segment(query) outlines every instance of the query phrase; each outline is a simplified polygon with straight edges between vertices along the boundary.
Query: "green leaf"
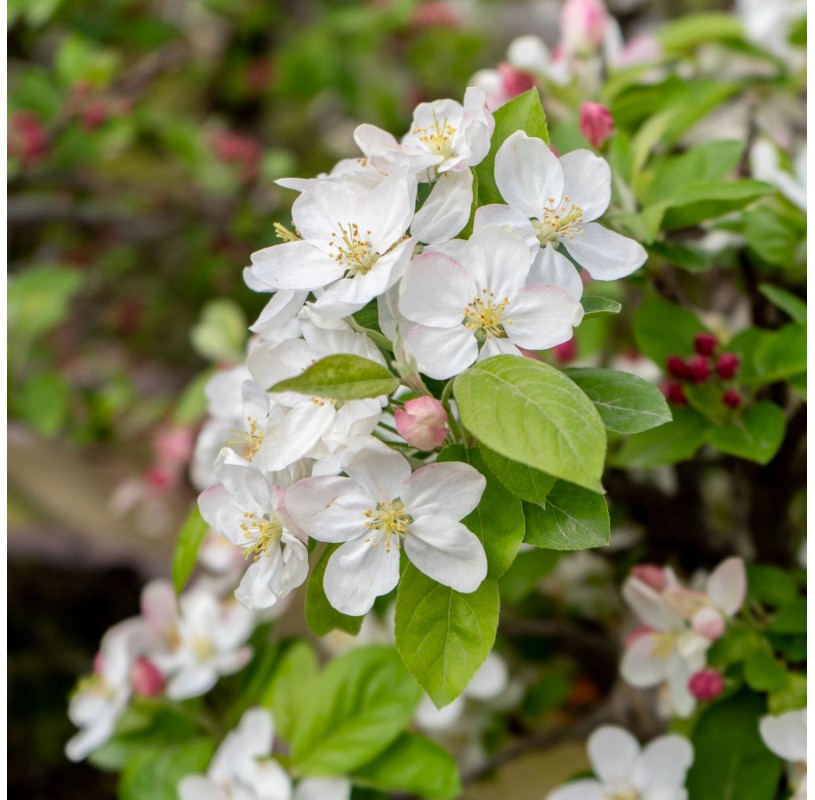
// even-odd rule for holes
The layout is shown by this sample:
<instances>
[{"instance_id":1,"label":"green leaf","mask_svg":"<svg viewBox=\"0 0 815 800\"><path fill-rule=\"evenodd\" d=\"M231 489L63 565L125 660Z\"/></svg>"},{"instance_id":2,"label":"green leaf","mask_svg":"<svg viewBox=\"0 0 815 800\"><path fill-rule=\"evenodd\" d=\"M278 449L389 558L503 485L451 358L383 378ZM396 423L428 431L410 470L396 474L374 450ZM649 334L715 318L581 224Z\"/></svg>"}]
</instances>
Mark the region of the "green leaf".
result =
<instances>
[{"instance_id":1,"label":"green leaf","mask_svg":"<svg viewBox=\"0 0 815 800\"><path fill-rule=\"evenodd\" d=\"M807 629L807 618L806 614L807 606L807 602L806 598L800 597L779 607L778 611L766 629L774 633L787 634L792 634L805 633Z\"/></svg>"},{"instance_id":2,"label":"green leaf","mask_svg":"<svg viewBox=\"0 0 815 800\"><path fill-rule=\"evenodd\" d=\"M195 566L198 552L203 541L208 531L209 527L202 517L196 504L191 510L181 528L175 548L173 557L171 574L173 583L176 593L180 594Z\"/></svg>"},{"instance_id":3,"label":"green leaf","mask_svg":"<svg viewBox=\"0 0 815 800\"><path fill-rule=\"evenodd\" d=\"M590 400L572 381L555 368L538 361L501 355L475 365L454 379L454 393L464 426L489 448L506 457L594 491L600 491L606 444L602 420Z\"/></svg>"},{"instance_id":4,"label":"green leaf","mask_svg":"<svg viewBox=\"0 0 815 800\"><path fill-rule=\"evenodd\" d=\"M399 383L386 367L363 357L347 354L327 356L309 367L300 375L280 382L271 387L272 392L292 391L304 394L334 399L357 399L388 395L398 387Z\"/></svg>"},{"instance_id":5,"label":"green leaf","mask_svg":"<svg viewBox=\"0 0 815 800\"><path fill-rule=\"evenodd\" d=\"M193 738L179 743L168 743L160 747L146 748L135 751L128 760L122 773L119 788L119 796L121 800L178 800L178 783L185 775L205 773L215 748L212 740L205 738Z\"/></svg>"},{"instance_id":6,"label":"green leaf","mask_svg":"<svg viewBox=\"0 0 815 800\"><path fill-rule=\"evenodd\" d=\"M743 232L749 246L759 257L770 265L779 267L785 271L794 270L803 272L805 263L805 249L807 229L805 215L798 209L780 201L772 201L759 204L743 214Z\"/></svg>"},{"instance_id":7,"label":"green leaf","mask_svg":"<svg viewBox=\"0 0 815 800\"><path fill-rule=\"evenodd\" d=\"M747 571L748 596L747 605L756 600L763 604L777 607L793 600L797 597L797 588L795 582L788 572L778 567L767 565L748 564L746 565Z\"/></svg>"},{"instance_id":8,"label":"green leaf","mask_svg":"<svg viewBox=\"0 0 815 800\"><path fill-rule=\"evenodd\" d=\"M305 608L305 615L308 626L315 635L321 637L333 630L338 629L355 636L359 632L364 616L353 617L336 610L329 602L326 597L323 584L325 570L330 557L340 545L329 545L324 549L312 570L308 580Z\"/></svg>"},{"instance_id":9,"label":"green leaf","mask_svg":"<svg viewBox=\"0 0 815 800\"><path fill-rule=\"evenodd\" d=\"M787 711L800 709L807 707L807 679L805 675L789 672L787 684L782 688L768 694L768 711L774 715L779 715Z\"/></svg>"},{"instance_id":10,"label":"green leaf","mask_svg":"<svg viewBox=\"0 0 815 800\"><path fill-rule=\"evenodd\" d=\"M774 191L771 185L763 182L745 179L727 183L717 181L693 183L681 188L669 202L662 221L661 230L672 230L694 226L704 221L718 218L726 214L743 208L758 199Z\"/></svg>"},{"instance_id":11,"label":"green leaf","mask_svg":"<svg viewBox=\"0 0 815 800\"><path fill-rule=\"evenodd\" d=\"M478 182L479 204L484 205L504 202L497 187L494 174L495 157L503 142L513 133L519 130L525 131L529 136L539 138L548 144L549 138L545 115L537 89L533 88L509 101L494 112L495 128L491 138L491 146L488 154L475 170Z\"/></svg>"},{"instance_id":12,"label":"green leaf","mask_svg":"<svg viewBox=\"0 0 815 800\"><path fill-rule=\"evenodd\" d=\"M14 339L30 340L46 332L62 321L66 316L71 299L82 284L82 275L75 270L57 266L44 266L26 270L8 277L8 327L10 335L10 343L14 344Z\"/></svg>"},{"instance_id":13,"label":"green leaf","mask_svg":"<svg viewBox=\"0 0 815 800\"><path fill-rule=\"evenodd\" d=\"M658 388L652 383L632 374L615 370L594 368L575 368L563 370L565 374L577 384L594 404L608 430L629 434L641 432L661 425L672 420L672 416L664 397Z\"/></svg>"},{"instance_id":14,"label":"green leaf","mask_svg":"<svg viewBox=\"0 0 815 800\"><path fill-rule=\"evenodd\" d=\"M556 480L555 478L531 467L509 459L493 451L482 444L478 446L488 470L516 497L534 503L543 503Z\"/></svg>"},{"instance_id":15,"label":"green leaf","mask_svg":"<svg viewBox=\"0 0 815 800\"><path fill-rule=\"evenodd\" d=\"M463 594L441 585L427 577L412 565L408 565L402 575L397 592L395 627L396 647L409 670L439 708L447 705L460 695L492 649L498 624L500 600L496 581L487 578L475 592Z\"/></svg>"},{"instance_id":16,"label":"green leaf","mask_svg":"<svg viewBox=\"0 0 815 800\"><path fill-rule=\"evenodd\" d=\"M787 682L787 669L766 650L757 650L745 661L744 672L745 680L748 686L756 691L763 692L777 690L783 688Z\"/></svg>"},{"instance_id":17,"label":"green leaf","mask_svg":"<svg viewBox=\"0 0 815 800\"><path fill-rule=\"evenodd\" d=\"M15 392L12 398L13 413L17 415L33 429L48 439L58 434L69 419L71 402L71 385L61 373L49 372L37 376L26 382L19 392Z\"/></svg>"},{"instance_id":18,"label":"green leaf","mask_svg":"<svg viewBox=\"0 0 815 800\"><path fill-rule=\"evenodd\" d=\"M391 647L367 647L353 650L329 663L314 685L306 700L299 709L291 744L293 763L301 773L315 775L347 774L369 762L390 745L403 731L409 722L421 698L421 692Z\"/></svg>"},{"instance_id":19,"label":"green leaf","mask_svg":"<svg viewBox=\"0 0 815 800\"><path fill-rule=\"evenodd\" d=\"M654 241L647 248L650 254L658 257L673 265L693 273L700 273L709 270L714 262L714 255L698 247L674 242Z\"/></svg>"},{"instance_id":20,"label":"green leaf","mask_svg":"<svg viewBox=\"0 0 815 800\"><path fill-rule=\"evenodd\" d=\"M580 299L584 310L584 318L602 314L618 314L623 306L619 302L607 298L596 296L584 296Z\"/></svg>"},{"instance_id":21,"label":"green leaf","mask_svg":"<svg viewBox=\"0 0 815 800\"><path fill-rule=\"evenodd\" d=\"M705 43L733 39L742 39L744 35L743 23L734 15L725 13L698 13L684 15L663 26L660 31L658 37L665 51L685 51Z\"/></svg>"},{"instance_id":22,"label":"green leaf","mask_svg":"<svg viewBox=\"0 0 815 800\"><path fill-rule=\"evenodd\" d=\"M728 424L721 423L709 428L706 435L707 442L723 452L763 464L769 463L782 443L786 426L785 413L771 401L761 401L747 408Z\"/></svg>"},{"instance_id":23,"label":"green leaf","mask_svg":"<svg viewBox=\"0 0 815 800\"><path fill-rule=\"evenodd\" d=\"M610 538L610 523L607 505L603 496L559 480L550 492L544 505L525 503L526 529L525 542L534 546L557 550L578 550L609 545Z\"/></svg>"},{"instance_id":24,"label":"green leaf","mask_svg":"<svg viewBox=\"0 0 815 800\"><path fill-rule=\"evenodd\" d=\"M707 419L691 408L685 407L673 408L673 421L654 429L630 437L610 460L613 465L627 468L648 469L690 459L704 442L711 426Z\"/></svg>"},{"instance_id":25,"label":"green leaf","mask_svg":"<svg viewBox=\"0 0 815 800\"><path fill-rule=\"evenodd\" d=\"M727 348L741 356L741 366L738 376L739 381L749 386L759 386L791 378L806 370L806 324L791 323L774 332L757 328L748 328L733 338Z\"/></svg>"},{"instance_id":26,"label":"green leaf","mask_svg":"<svg viewBox=\"0 0 815 800\"><path fill-rule=\"evenodd\" d=\"M458 445L444 447L438 457L438 462L457 461L466 463L478 470L486 479L487 485L477 508L461 521L483 543L488 565L487 578L499 578L511 565L524 538L524 515L520 500L508 491L489 471L479 450Z\"/></svg>"},{"instance_id":27,"label":"green leaf","mask_svg":"<svg viewBox=\"0 0 815 800\"><path fill-rule=\"evenodd\" d=\"M386 750L373 761L356 770L350 777L353 783L387 792L407 793L431 800L451 800L460 794L461 786L456 762L442 747L423 736L409 732L403 734Z\"/></svg>"},{"instance_id":28,"label":"green leaf","mask_svg":"<svg viewBox=\"0 0 815 800\"><path fill-rule=\"evenodd\" d=\"M236 301L226 298L220 298L209 301L204 307L199 320L190 331L190 341L195 351L203 358L214 363L232 363L241 362L245 357L247 333L247 322L243 310Z\"/></svg>"},{"instance_id":29,"label":"green leaf","mask_svg":"<svg viewBox=\"0 0 815 800\"><path fill-rule=\"evenodd\" d=\"M312 688L317 679L319 668L317 657L313 648L306 642L302 640L291 642L277 661L272 678L258 698L258 704L272 711L276 728L283 738L289 741L293 738L296 729L300 723L303 709L312 693Z\"/></svg>"},{"instance_id":30,"label":"green leaf","mask_svg":"<svg viewBox=\"0 0 815 800\"><path fill-rule=\"evenodd\" d=\"M807 316L807 306L806 302L790 292L779 287L767 283L763 283L758 286L761 293L771 301L775 305L787 313L794 322L805 323Z\"/></svg>"},{"instance_id":31,"label":"green leaf","mask_svg":"<svg viewBox=\"0 0 815 800\"><path fill-rule=\"evenodd\" d=\"M756 651L766 648L766 639L755 630L740 622L730 622L723 636L715 641L708 652L708 661L710 665L722 667L748 659Z\"/></svg>"},{"instance_id":32,"label":"green leaf","mask_svg":"<svg viewBox=\"0 0 815 800\"><path fill-rule=\"evenodd\" d=\"M639 350L663 368L668 355L686 356L693 352L693 339L696 334L707 330L691 311L668 302L657 295L652 293L647 296L635 314L633 328L635 339Z\"/></svg>"},{"instance_id":33,"label":"green leaf","mask_svg":"<svg viewBox=\"0 0 815 800\"><path fill-rule=\"evenodd\" d=\"M512 603L518 603L536 590L542 578L552 572L563 555L563 551L536 549L530 549L519 553L509 570L502 577L499 583L501 597Z\"/></svg>"},{"instance_id":34,"label":"green leaf","mask_svg":"<svg viewBox=\"0 0 815 800\"><path fill-rule=\"evenodd\" d=\"M767 749L761 739L758 728L759 718L765 713L763 699L758 695L743 691L728 699L711 706L701 717L693 733L694 761L687 778L688 796L696 800L771 800L775 799L781 768L781 761Z\"/></svg>"}]
</instances>

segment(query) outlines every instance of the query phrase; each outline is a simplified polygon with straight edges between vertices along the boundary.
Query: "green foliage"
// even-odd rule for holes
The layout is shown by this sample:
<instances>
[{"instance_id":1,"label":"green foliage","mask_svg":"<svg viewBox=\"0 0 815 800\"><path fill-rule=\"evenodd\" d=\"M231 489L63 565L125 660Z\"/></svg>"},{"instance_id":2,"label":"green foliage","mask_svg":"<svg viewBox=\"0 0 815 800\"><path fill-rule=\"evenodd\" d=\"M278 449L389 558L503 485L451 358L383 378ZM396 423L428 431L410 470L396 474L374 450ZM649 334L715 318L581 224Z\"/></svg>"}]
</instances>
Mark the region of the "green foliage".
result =
<instances>
[{"instance_id":1,"label":"green foliage","mask_svg":"<svg viewBox=\"0 0 815 800\"><path fill-rule=\"evenodd\" d=\"M656 386L640 377L620 371L594 368L564 369L565 374L585 393L594 404L607 430L630 434L637 433L659 426L671 420L671 413L662 394Z\"/></svg>"},{"instance_id":2,"label":"green foliage","mask_svg":"<svg viewBox=\"0 0 815 800\"><path fill-rule=\"evenodd\" d=\"M439 708L449 704L463 691L492 648L497 629L499 613L499 596L497 582L487 578L477 590L469 594L463 594L437 583L409 564L402 574L397 593L395 627L396 647L404 662L419 683Z\"/></svg>"},{"instance_id":3,"label":"green foliage","mask_svg":"<svg viewBox=\"0 0 815 800\"><path fill-rule=\"evenodd\" d=\"M475 170L478 181L479 204L484 205L504 202L496 184L494 174L495 157L503 142L513 133L519 130L525 131L529 136L539 138L549 144L549 137L545 114L536 88L530 90L514 98L494 112L495 128L491 140L491 146L488 154Z\"/></svg>"},{"instance_id":4,"label":"green foliage","mask_svg":"<svg viewBox=\"0 0 815 800\"><path fill-rule=\"evenodd\" d=\"M706 43L725 40L738 39L743 38L743 29L742 24L738 18L731 14L721 13L696 13L682 16L666 25L660 30L659 39L666 51L685 51Z\"/></svg>"},{"instance_id":5,"label":"green foliage","mask_svg":"<svg viewBox=\"0 0 815 800\"><path fill-rule=\"evenodd\" d=\"M179 533L174 552L172 564L172 577L173 585L177 593L181 593L195 566L199 549L207 534L209 527L202 517L196 504L190 511Z\"/></svg>"},{"instance_id":6,"label":"green foliage","mask_svg":"<svg viewBox=\"0 0 815 800\"><path fill-rule=\"evenodd\" d=\"M324 775L349 773L368 763L396 740L407 725L420 699L420 690L405 669L392 648L368 647L353 650L331 662L319 676L298 712L291 741L293 765L303 774Z\"/></svg>"},{"instance_id":7,"label":"green foliage","mask_svg":"<svg viewBox=\"0 0 815 800\"><path fill-rule=\"evenodd\" d=\"M71 300L82 284L82 275L76 271L65 267L55 266L42 266L11 276L8 282L8 325L12 338L11 343L15 349L49 331L65 319Z\"/></svg>"},{"instance_id":8,"label":"green foliage","mask_svg":"<svg viewBox=\"0 0 815 800\"><path fill-rule=\"evenodd\" d=\"M280 382L269 389L274 392L291 391L314 396L341 400L375 397L390 394L399 385L397 380L386 367L363 357L350 355L330 355L319 360L298 376Z\"/></svg>"},{"instance_id":9,"label":"green foliage","mask_svg":"<svg viewBox=\"0 0 815 800\"><path fill-rule=\"evenodd\" d=\"M323 551L311 570L308 580L305 608L306 620L312 632L317 636L323 636L336 629L355 635L359 632L364 617L353 617L338 611L331 605L326 597L323 584L324 575L328 560L340 545L328 545Z\"/></svg>"},{"instance_id":10,"label":"green foliage","mask_svg":"<svg viewBox=\"0 0 815 800\"><path fill-rule=\"evenodd\" d=\"M706 441L723 452L763 464L768 463L776 453L782 442L786 426L784 411L770 401L761 401L747 408L727 424L719 424L711 427L706 433Z\"/></svg>"},{"instance_id":11,"label":"green foliage","mask_svg":"<svg viewBox=\"0 0 815 800\"><path fill-rule=\"evenodd\" d=\"M592 316L604 314L618 314L623 306L620 303L614 300L602 297L584 295L581 299L581 303L584 309L584 319Z\"/></svg>"},{"instance_id":12,"label":"green foliage","mask_svg":"<svg viewBox=\"0 0 815 800\"><path fill-rule=\"evenodd\" d=\"M486 478L486 488L477 508L461 521L482 541L487 558L488 568L487 577L498 579L511 565L524 538L524 515L520 500L489 472L482 453L479 449L468 448L458 445L451 445L443 449L437 458L438 462L457 461L470 464Z\"/></svg>"},{"instance_id":13,"label":"green foliage","mask_svg":"<svg viewBox=\"0 0 815 800\"><path fill-rule=\"evenodd\" d=\"M711 426L707 419L690 407L673 408L673 422L635 435L625 441L620 449L609 458L612 465L633 469L649 469L690 459L705 441Z\"/></svg>"},{"instance_id":14,"label":"green foliage","mask_svg":"<svg viewBox=\"0 0 815 800\"><path fill-rule=\"evenodd\" d=\"M686 784L690 796L697 800L771 800L775 798L781 766L779 759L768 750L761 740L758 729L758 721L764 712L763 702L758 695L747 692L740 693L711 707L703 713L693 733L693 741L695 756Z\"/></svg>"},{"instance_id":15,"label":"green foliage","mask_svg":"<svg viewBox=\"0 0 815 800\"><path fill-rule=\"evenodd\" d=\"M766 650L755 650L746 661L744 667L744 675L747 685L752 689L758 692L764 692L782 689L787 684L787 669Z\"/></svg>"},{"instance_id":16,"label":"green foliage","mask_svg":"<svg viewBox=\"0 0 815 800\"><path fill-rule=\"evenodd\" d=\"M765 330L758 328L747 328L729 342L728 349L738 354L742 360L738 379L747 386L761 386L798 375L806 370L806 323L793 322L776 331Z\"/></svg>"},{"instance_id":17,"label":"green foliage","mask_svg":"<svg viewBox=\"0 0 815 800\"><path fill-rule=\"evenodd\" d=\"M544 503L556 479L549 475L524 464L509 459L481 444L479 448L485 464L489 470L514 496L532 503Z\"/></svg>"},{"instance_id":18,"label":"green foliage","mask_svg":"<svg viewBox=\"0 0 815 800\"><path fill-rule=\"evenodd\" d=\"M605 452L605 433L601 418L591 402L575 384L556 369L540 362L508 356L498 356L475 365L455 379L454 392L465 427L489 448L506 457L594 491L599 491Z\"/></svg>"},{"instance_id":19,"label":"green foliage","mask_svg":"<svg viewBox=\"0 0 815 800\"><path fill-rule=\"evenodd\" d=\"M457 765L453 759L442 747L426 738L414 733L404 733L374 760L354 772L352 779L354 783L388 792L399 791L417 795L428 800L450 800L460 795L461 787Z\"/></svg>"},{"instance_id":20,"label":"green foliage","mask_svg":"<svg viewBox=\"0 0 815 800\"><path fill-rule=\"evenodd\" d=\"M659 365L663 367L669 355L687 355L693 352L693 340L695 335L706 330L694 314L686 309L668 302L654 293L649 293L634 316L633 331L638 349Z\"/></svg>"},{"instance_id":21,"label":"green foliage","mask_svg":"<svg viewBox=\"0 0 815 800\"><path fill-rule=\"evenodd\" d=\"M200 320L190 331L190 341L194 349L202 358L217 363L239 363L245 355L247 320L240 306L232 300L224 298L210 301L203 309Z\"/></svg>"},{"instance_id":22,"label":"green foliage","mask_svg":"<svg viewBox=\"0 0 815 800\"><path fill-rule=\"evenodd\" d=\"M605 498L601 495L562 481L557 481L543 504L525 503L526 527L525 542L534 546L558 550L578 550L606 546L610 540L610 522Z\"/></svg>"},{"instance_id":23,"label":"green foliage","mask_svg":"<svg viewBox=\"0 0 815 800\"><path fill-rule=\"evenodd\" d=\"M806 303L802 300L790 292L776 286L764 283L758 287L762 294L778 307L787 313L794 322L801 323L806 323Z\"/></svg>"},{"instance_id":24,"label":"green foliage","mask_svg":"<svg viewBox=\"0 0 815 800\"><path fill-rule=\"evenodd\" d=\"M154 748L138 749L127 762L122 773L119 788L119 797L123 800L177 800L178 794L177 787L180 780L186 775L205 773L214 749L214 744L211 739L199 737Z\"/></svg>"}]
</instances>

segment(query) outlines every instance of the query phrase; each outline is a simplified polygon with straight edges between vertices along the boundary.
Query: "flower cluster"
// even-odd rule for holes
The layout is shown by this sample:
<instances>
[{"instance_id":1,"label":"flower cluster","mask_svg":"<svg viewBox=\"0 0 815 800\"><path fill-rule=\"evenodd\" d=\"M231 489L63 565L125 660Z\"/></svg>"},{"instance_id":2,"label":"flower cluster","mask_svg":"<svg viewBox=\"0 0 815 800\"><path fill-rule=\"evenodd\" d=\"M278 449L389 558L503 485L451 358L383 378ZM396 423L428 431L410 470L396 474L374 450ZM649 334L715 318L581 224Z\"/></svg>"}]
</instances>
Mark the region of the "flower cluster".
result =
<instances>
[{"instance_id":1,"label":"flower cluster","mask_svg":"<svg viewBox=\"0 0 815 800\"><path fill-rule=\"evenodd\" d=\"M682 585L671 569L648 564L636 566L623 586L623 596L644 624L629 635L621 665L621 676L634 687L660 687L660 704L664 715L690 716L697 700L712 700L721 693L723 682L717 671L705 669L707 649L724 633L728 619L737 613L743 604L746 590L745 568L742 559L734 557L723 561L707 579L703 590L693 590Z\"/></svg>"}]
</instances>

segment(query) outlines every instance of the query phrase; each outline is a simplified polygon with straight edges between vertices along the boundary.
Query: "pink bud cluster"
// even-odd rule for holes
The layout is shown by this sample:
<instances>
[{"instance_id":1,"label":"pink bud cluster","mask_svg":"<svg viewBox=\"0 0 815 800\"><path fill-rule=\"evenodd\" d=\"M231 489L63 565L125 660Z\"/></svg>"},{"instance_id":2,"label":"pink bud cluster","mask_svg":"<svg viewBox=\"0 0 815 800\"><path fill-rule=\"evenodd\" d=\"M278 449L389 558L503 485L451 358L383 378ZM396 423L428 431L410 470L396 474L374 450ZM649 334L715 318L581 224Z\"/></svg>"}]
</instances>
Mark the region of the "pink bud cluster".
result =
<instances>
[{"instance_id":1,"label":"pink bud cluster","mask_svg":"<svg viewBox=\"0 0 815 800\"><path fill-rule=\"evenodd\" d=\"M684 358L678 355L669 355L666 360L666 371L673 380L665 383L662 388L663 393L671 404L681 406L688 403L683 384L703 385L713 378L723 381L729 381L737 375L740 365L740 357L733 352L719 352L719 342L715 336L706 332L701 332L694 337L694 355L688 358ZM741 406L743 399L738 390L732 387L724 387L721 397L722 403L729 408L736 409Z\"/></svg>"}]
</instances>

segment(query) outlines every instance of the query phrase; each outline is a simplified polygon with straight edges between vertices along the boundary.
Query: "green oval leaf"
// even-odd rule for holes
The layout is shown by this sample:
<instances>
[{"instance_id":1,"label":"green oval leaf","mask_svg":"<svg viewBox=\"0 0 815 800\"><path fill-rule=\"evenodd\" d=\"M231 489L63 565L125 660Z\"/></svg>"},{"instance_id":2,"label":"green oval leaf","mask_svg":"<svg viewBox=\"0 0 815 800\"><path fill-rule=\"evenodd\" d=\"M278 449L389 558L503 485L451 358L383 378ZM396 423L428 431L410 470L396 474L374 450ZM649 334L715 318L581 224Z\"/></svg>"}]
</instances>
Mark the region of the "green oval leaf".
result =
<instances>
[{"instance_id":1,"label":"green oval leaf","mask_svg":"<svg viewBox=\"0 0 815 800\"><path fill-rule=\"evenodd\" d=\"M763 464L769 463L782 443L786 426L786 418L783 410L770 401L762 401L748 408L728 424L720 424L712 427L708 430L706 439L709 443L723 452Z\"/></svg>"},{"instance_id":2,"label":"green oval leaf","mask_svg":"<svg viewBox=\"0 0 815 800\"><path fill-rule=\"evenodd\" d=\"M300 375L280 382L271 387L271 392L291 391L303 394L334 399L355 399L377 397L389 394L395 390L399 383L386 367L363 357L347 354L326 356L309 367Z\"/></svg>"},{"instance_id":3,"label":"green oval leaf","mask_svg":"<svg viewBox=\"0 0 815 800\"><path fill-rule=\"evenodd\" d=\"M173 585L176 592L180 594L195 566L198 552L209 528L201 516L197 504L192 509L181 528L175 548L173 557L171 573Z\"/></svg>"},{"instance_id":4,"label":"green oval leaf","mask_svg":"<svg viewBox=\"0 0 815 800\"><path fill-rule=\"evenodd\" d=\"M525 542L538 547L557 550L578 550L609 545L610 538L610 523L608 509L604 496L559 480L550 492L544 505L525 503L526 529Z\"/></svg>"},{"instance_id":5,"label":"green oval leaf","mask_svg":"<svg viewBox=\"0 0 815 800\"><path fill-rule=\"evenodd\" d=\"M544 503L549 492L555 483L555 478L541 471L507 458L488 448L482 443L479 448L488 469L511 493L520 499L535 503Z\"/></svg>"},{"instance_id":6,"label":"green oval leaf","mask_svg":"<svg viewBox=\"0 0 815 800\"><path fill-rule=\"evenodd\" d=\"M467 429L489 448L506 457L594 491L602 491L601 482L606 446L606 437L602 421L594 406L576 384L555 368L534 360L503 354L475 365L455 379L454 392L463 423Z\"/></svg>"},{"instance_id":7,"label":"green oval leaf","mask_svg":"<svg viewBox=\"0 0 815 800\"><path fill-rule=\"evenodd\" d=\"M439 709L459 696L488 655L493 645L498 623L500 602L497 581L486 579L474 593L462 594L435 582L409 564L402 575L397 592L395 627L396 647L406 665Z\"/></svg>"},{"instance_id":8,"label":"green oval leaf","mask_svg":"<svg viewBox=\"0 0 815 800\"><path fill-rule=\"evenodd\" d=\"M608 430L629 434L638 433L661 425L671 420L672 416L664 397L655 385L635 375L615 370L593 368L565 369L565 374L578 385L594 404Z\"/></svg>"},{"instance_id":9,"label":"green oval leaf","mask_svg":"<svg viewBox=\"0 0 815 800\"><path fill-rule=\"evenodd\" d=\"M604 314L617 314L621 311L622 305L617 301L602 297L596 296L583 296L581 301L584 311L584 318Z\"/></svg>"},{"instance_id":10,"label":"green oval leaf","mask_svg":"<svg viewBox=\"0 0 815 800\"><path fill-rule=\"evenodd\" d=\"M711 423L694 409L687 407L673 408L673 421L659 427L631 436L610 460L613 465L626 468L646 469L675 463L691 458L703 443L711 427Z\"/></svg>"}]
</instances>

